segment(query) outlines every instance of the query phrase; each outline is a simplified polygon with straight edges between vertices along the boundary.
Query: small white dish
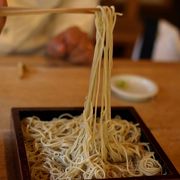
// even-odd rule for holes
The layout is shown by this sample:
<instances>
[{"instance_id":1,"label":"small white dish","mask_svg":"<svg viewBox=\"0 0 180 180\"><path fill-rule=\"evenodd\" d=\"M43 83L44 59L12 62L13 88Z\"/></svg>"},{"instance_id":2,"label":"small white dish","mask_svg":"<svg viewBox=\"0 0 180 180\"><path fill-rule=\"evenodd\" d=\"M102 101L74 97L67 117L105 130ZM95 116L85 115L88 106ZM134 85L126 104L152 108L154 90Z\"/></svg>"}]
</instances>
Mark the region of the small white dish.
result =
<instances>
[{"instance_id":1,"label":"small white dish","mask_svg":"<svg viewBox=\"0 0 180 180\"><path fill-rule=\"evenodd\" d=\"M151 80L141 76L136 75L124 74L125 75L121 75L113 76L111 80L111 91L120 97L127 100L139 101L143 101L153 97L158 93L158 86L152 81Z\"/></svg>"}]
</instances>

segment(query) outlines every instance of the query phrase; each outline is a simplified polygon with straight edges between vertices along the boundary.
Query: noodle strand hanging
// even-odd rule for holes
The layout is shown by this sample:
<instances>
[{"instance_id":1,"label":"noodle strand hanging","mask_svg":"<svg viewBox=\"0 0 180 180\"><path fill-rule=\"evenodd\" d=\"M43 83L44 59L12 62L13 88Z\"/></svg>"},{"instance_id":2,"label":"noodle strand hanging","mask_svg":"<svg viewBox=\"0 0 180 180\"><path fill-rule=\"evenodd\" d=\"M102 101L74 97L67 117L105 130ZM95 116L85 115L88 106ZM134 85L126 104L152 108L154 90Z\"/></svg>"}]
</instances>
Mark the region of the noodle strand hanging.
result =
<instances>
[{"instance_id":1,"label":"noodle strand hanging","mask_svg":"<svg viewBox=\"0 0 180 180\"><path fill-rule=\"evenodd\" d=\"M116 20L116 14L113 7L99 7L100 11L95 13L96 37L96 43L90 78L88 93L84 105L84 110L81 115L76 117L66 114L47 122L41 120L37 117L28 117L23 120L22 127L29 164L32 179L57 179L82 179L122 177L142 176L143 175L151 176L156 174L160 174L162 170L161 166L154 156L153 152L150 152L149 147L147 143L140 142L140 138L141 134L140 129L137 125L117 117L111 119L111 101L110 82L112 65L113 47L113 31ZM101 107L100 116L97 115L97 109L99 102ZM67 117L72 118L69 121Z\"/></svg>"}]
</instances>

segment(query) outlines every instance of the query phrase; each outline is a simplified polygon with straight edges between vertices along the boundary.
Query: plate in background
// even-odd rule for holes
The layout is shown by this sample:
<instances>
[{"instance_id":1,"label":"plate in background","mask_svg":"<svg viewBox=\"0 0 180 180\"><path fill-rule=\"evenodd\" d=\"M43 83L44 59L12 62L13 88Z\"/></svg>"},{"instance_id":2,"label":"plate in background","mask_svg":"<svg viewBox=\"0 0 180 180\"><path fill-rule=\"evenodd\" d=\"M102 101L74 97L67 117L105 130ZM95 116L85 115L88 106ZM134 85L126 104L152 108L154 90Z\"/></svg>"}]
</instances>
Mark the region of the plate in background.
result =
<instances>
[{"instance_id":1,"label":"plate in background","mask_svg":"<svg viewBox=\"0 0 180 180\"><path fill-rule=\"evenodd\" d=\"M135 75L125 74L121 74L123 75L117 75L112 77L111 82L111 88L112 92L113 92L120 97L127 100L139 101L143 101L151 98L155 96L158 92L158 87L156 83L155 83L151 80L141 76Z\"/></svg>"}]
</instances>

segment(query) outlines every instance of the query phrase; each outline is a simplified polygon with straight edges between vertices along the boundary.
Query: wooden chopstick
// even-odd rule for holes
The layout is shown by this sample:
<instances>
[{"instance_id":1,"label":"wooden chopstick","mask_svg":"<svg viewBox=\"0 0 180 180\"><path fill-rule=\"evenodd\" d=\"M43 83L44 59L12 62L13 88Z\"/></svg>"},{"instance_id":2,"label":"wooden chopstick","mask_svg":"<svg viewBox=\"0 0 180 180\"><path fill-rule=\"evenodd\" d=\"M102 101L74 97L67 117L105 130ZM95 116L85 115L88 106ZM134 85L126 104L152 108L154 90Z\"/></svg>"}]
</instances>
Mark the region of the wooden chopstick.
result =
<instances>
[{"instance_id":1,"label":"wooden chopstick","mask_svg":"<svg viewBox=\"0 0 180 180\"><path fill-rule=\"evenodd\" d=\"M0 16L6 16L23 15L39 14L46 13L81 13L90 14L94 13L100 9L98 8L31 8L15 7L0 7Z\"/></svg>"},{"instance_id":2,"label":"wooden chopstick","mask_svg":"<svg viewBox=\"0 0 180 180\"><path fill-rule=\"evenodd\" d=\"M39 14L48 13L52 13L50 14L57 13L72 13L79 14L77 13L91 14L96 13L94 12L101 10L98 8L32 8L16 7L0 7L0 17L5 16L23 15L25 15ZM120 13L116 13L120 16L124 15L121 13Z\"/></svg>"}]
</instances>

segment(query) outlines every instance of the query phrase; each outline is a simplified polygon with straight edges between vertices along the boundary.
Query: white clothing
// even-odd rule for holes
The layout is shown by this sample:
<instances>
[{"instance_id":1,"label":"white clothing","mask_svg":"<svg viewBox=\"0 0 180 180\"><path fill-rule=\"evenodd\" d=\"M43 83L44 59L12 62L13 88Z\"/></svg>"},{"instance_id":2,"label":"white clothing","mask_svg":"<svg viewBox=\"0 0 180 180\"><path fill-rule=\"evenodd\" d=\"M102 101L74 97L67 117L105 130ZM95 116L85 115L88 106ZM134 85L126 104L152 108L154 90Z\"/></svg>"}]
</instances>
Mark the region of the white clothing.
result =
<instances>
[{"instance_id":1,"label":"white clothing","mask_svg":"<svg viewBox=\"0 0 180 180\"><path fill-rule=\"evenodd\" d=\"M159 29L158 27L157 37L155 41L155 43L152 55L154 61L164 61L162 62L169 61L180 61L180 33L177 28L172 25L166 21L165 20L161 20L158 25Z\"/></svg>"},{"instance_id":2,"label":"white clothing","mask_svg":"<svg viewBox=\"0 0 180 180\"><path fill-rule=\"evenodd\" d=\"M180 34L179 30L175 26L171 24L167 21L165 20L160 20L158 23L158 25L156 37L153 48L152 55L152 60L156 62L169 62L169 61L173 62L180 61ZM143 38L141 37L139 37L136 42L135 47L133 51L132 58L134 60L138 60L139 58L143 42Z\"/></svg>"},{"instance_id":3,"label":"white clothing","mask_svg":"<svg viewBox=\"0 0 180 180\"><path fill-rule=\"evenodd\" d=\"M3 55L13 53L22 53L35 50L42 47L46 45L51 38L63 31L67 28L71 26L78 26L81 30L91 34L93 26L94 20L94 16L85 14L45 14L41 15L36 15L14 16L9 16L3 29L0 36L0 55ZM8 0L8 5L14 7L12 6L31 7L35 8L70 7L96 7L98 3L98 0Z\"/></svg>"}]
</instances>

